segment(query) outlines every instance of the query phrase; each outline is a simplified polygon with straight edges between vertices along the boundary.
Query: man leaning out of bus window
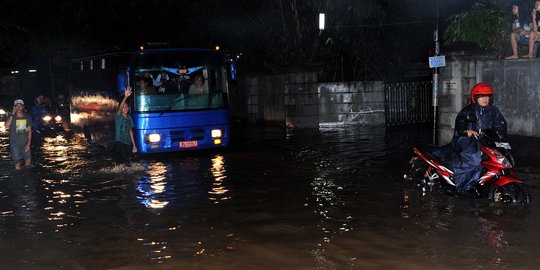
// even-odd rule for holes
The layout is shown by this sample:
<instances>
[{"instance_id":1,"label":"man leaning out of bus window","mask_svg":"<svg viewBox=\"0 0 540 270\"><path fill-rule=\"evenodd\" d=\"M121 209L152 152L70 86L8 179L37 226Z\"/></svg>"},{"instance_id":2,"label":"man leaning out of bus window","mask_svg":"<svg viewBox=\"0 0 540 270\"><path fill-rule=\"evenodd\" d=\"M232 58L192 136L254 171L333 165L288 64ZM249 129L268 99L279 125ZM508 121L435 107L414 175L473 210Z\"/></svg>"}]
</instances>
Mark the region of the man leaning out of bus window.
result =
<instances>
[{"instance_id":1,"label":"man leaning out of bus window","mask_svg":"<svg viewBox=\"0 0 540 270\"><path fill-rule=\"evenodd\" d=\"M127 86L122 100L118 107L117 112L115 116L115 150L116 158L127 166L131 166L131 153L137 152L132 128L134 127L133 121L129 113L129 105L127 102L128 97L132 94L132 90L131 86Z\"/></svg>"}]
</instances>

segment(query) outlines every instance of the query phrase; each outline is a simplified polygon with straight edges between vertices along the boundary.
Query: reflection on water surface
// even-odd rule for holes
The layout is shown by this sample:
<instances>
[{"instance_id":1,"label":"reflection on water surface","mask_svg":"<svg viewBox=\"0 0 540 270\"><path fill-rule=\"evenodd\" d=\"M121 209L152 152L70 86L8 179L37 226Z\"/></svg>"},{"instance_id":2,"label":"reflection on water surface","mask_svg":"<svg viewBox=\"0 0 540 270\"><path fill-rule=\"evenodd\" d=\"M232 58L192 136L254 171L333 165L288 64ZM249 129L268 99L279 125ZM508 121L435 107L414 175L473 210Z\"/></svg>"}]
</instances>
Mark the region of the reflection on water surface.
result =
<instances>
[{"instance_id":1,"label":"reflection on water surface","mask_svg":"<svg viewBox=\"0 0 540 270\"><path fill-rule=\"evenodd\" d=\"M89 147L76 137L62 136L44 139L33 148L35 167L18 172L13 170L9 158L7 137L0 137L0 247L3 251L0 264L7 269L250 269L450 269L536 268L540 261L533 255L539 247L538 224L540 219L535 200L528 209L497 209L485 202L450 197L438 189L422 190L402 182L402 175L410 155L410 144L420 133L391 133L380 127L359 127L288 132L276 127L247 126L237 130L232 147L226 151L184 153L159 157L143 157L130 168L115 165L107 149L97 146ZM537 197L540 168L536 163L524 162L518 170L530 186L533 199Z\"/></svg>"}]
</instances>

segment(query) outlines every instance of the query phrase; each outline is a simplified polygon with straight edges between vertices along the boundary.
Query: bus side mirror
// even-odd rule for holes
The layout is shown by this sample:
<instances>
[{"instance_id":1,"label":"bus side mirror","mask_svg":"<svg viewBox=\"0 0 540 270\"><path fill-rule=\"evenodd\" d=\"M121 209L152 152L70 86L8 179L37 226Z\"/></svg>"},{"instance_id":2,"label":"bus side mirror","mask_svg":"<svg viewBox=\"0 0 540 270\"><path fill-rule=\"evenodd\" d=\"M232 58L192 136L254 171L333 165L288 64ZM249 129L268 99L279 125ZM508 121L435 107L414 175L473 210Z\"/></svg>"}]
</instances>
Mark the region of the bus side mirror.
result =
<instances>
[{"instance_id":1,"label":"bus side mirror","mask_svg":"<svg viewBox=\"0 0 540 270\"><path fill-rule=\"evenodd\" d=\"M228 66L229 70L229 75L230 73L231 79L232 81L236 81L237 76L236 71L236 66L234 62L232 61L230 61L227 66Z\"/></svg>"}]
</instances>

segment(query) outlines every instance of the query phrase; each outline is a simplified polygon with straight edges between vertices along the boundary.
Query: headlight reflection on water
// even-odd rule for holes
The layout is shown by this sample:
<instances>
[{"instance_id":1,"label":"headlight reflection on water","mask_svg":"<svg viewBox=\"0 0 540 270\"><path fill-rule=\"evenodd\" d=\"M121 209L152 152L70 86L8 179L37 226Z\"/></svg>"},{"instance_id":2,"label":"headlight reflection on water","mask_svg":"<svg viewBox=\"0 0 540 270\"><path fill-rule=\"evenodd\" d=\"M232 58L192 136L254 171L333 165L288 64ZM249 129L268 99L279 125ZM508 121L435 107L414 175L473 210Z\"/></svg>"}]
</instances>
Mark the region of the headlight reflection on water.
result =
<instances>
[{"instance_id":1,"label":"headlight reflection on water","mask_svg":"<svg viewBox=\"0 0 540 270\"><path fill-rule=\"evenodd\" d=\"M175 188L171 182L169 169L165 163L159 162L149 164L146 169L147 175L143 176L138 179L137 190L139 193L137 200L148 209L153 210L158 210L166 208L171 203L174 201L174 193L171 197L171 189ZM156 235L140 237L136 238L144 246L149 247L148 256L150 260L160 263L173 257L168 250L169 243L164 240L158 241ZM176 231L180 226L171 226L165 229L161 228L158 231ZM146 226L153 226L149 222ZM155 213L159 216L159 211Z\"/></svg>"},{"instance_id":2,"label":"headlight reflection on water","mask_svg":"<svg viewBox=\"0 0 540 270\"><path fill-rule=\"evenodd\" d=\"M314 210L321 216L321 221L318 226L323 233L322 241L317 245L321 246L326 243L330 243L334 236L352 231L354 229L350 223L353 218L352 214L348 213L345 206L346 199L340 195L343 187L335 183L332 168L335 166L330 166L330 164L323 161L320 166L321 170L317 176L311 181ZM315 251L320 252L321 250Z\"/></svg>"},{"instance_id":3,"label":"headlight reflection on water","mask_svg":"<svg viewBox=\"0 0 540 270\"><path fill-rule=\"evenodd\" d=\"M171 219L167 218L170 214L179 211L188 215L198 206L191 205L199 199L208 199L214 205L229 199L228 190L224 183L227 178L226 171L226 163L223 155L216 155L209 158L188 158L181 161L178 167L168 162L163 163L159 162L150 163L146 169L146 175L137 179L137 201L151 212L156 214L158 222L145 222L146 229L150 231L157 230L158 234L142 234L137 239L141 245L146 247L149 259L158 263L174 258L176 254L177 237L181 238L184 233L180 224L184 225L182 218L178 217ZM193 256L205 256L209 253L204 241L200 241L193 251ZM235 235L228 232L227 237ZM235 249L233 245L226 249Z\"/></svg>"},{"instance_id":4,"label":"headlight reflection on water","mask_svg":"<svg viewBox=\"0 0 540 270\"><path fill-rule=\"evenodd\" d=\"M62 134L55 137L44 137L41 146L40 145L43 160L40 165L41 168L47 170L52 173L50 178L42 178L40 184L45 192L46 202L42 209L46 215L47 220L54 224L57 232L62 228L73 226L76 220L79 220L87 218L79 211L80 206L88 203L86 196L87 191L76 179L80 177L80 168L84 168L85 162L77 153L84 150L84 146L73 139L68 139Z\"/></svg>"},{"instance_id":5,"label":"headlight reflection on water","mask_svg":"<svg viewBox=\"0 0 540 270\"><path fill-rule=\"evenodd\" d=\"M67 142L63 135L59 135L55 137L46 137L42 146L42 151L47 154L43 156L49 162L46 163L50 164L57 164L66 161L71 155L71 147L66 144ZM55 166L58 167L60 166Z\"/></svg>"},{"instance_id":6,"label":"headlight reflection on water","mask_svg":"<svg viewBox=\"0 0 540 270\"><path fill-rule=\"evenodd\" d=\"M211 189L208 193L210 195L209 200L214 201L216 204L222 201L230 199L230 197L225 195L229 190L224 186L224 182L227 177L226 174L224 157L221 155L216 155L212 160L212 165L210 169L213 177L214 177L213 187Z\"/></svg>"},{"instance_id":7,"label":"headlight reflection on water","mask_svg":"<svg viewBox=\"0 0 540 270\"><path fill-rule=\"evenodd\" d=\"M138 184L137 189L141 195L137 197L140 203L144 205L145 207L153 209L161 209L168 205L169 203L164 196L159 196L166 191L167 185L167 181L166 177L167 169L166 165L162 163L155 163L148 166L147 170L149 175L141 177Z\"/></svg>"}]
</instances>

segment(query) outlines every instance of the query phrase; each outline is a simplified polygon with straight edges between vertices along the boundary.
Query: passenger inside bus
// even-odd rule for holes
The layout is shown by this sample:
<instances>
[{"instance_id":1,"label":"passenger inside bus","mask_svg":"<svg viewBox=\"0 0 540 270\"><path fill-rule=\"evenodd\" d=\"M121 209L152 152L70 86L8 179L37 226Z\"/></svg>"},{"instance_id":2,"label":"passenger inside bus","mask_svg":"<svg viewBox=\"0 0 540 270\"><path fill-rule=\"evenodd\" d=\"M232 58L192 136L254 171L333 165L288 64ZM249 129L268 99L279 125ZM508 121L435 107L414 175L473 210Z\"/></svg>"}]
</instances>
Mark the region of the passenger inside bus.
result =
<instances>
[{"instance_id":1,"label":"passenger inside bus","mask_svg":"<svg viewBox=\"0 0 540 270\"><path fill-rule=\"evenodd\" d=\"M187 94L189 91L190 85L192 84L190 76L186 73L188 73L188 69L184 66L183 66L177 71L179 72L179 76L177 80L178 88L179 92L183 94Z\"/></svg>"},{"instance_id":2,"label":"passenger inside bus","mask_svg":"<svg viewBox=\"0 0 540 270\"><path fill-rule=\"evenodd\" d=\"M156 89L153 87L152 78L148 77L141 77L139 80L139 84L137 88L137 95L153 95L157 94Z\"/></svg>"},{"instance_id":3,"label":"passenger inside bus","mask_svg":"<svg viewBox=\"0 0 540 270\"><path fill-rule=\"evenodd\" d=\"M197 75L194 80L194 84L190 86L189 90L189 94L204 94L208 93L207 86L204 79L202 75Z\"/></svg>"},{"instance_id":4,"label":"passenger inside bus","mask_svg":"<svg viewBox=\"0 0 540 270\"><path fill-rule=\"evenodd\" d=\"M161 94L165 94L167 91L168 93L167 88L169 88L170 80L169 81L169 76L165 71L161 71L153 81L153 86L158 89L158 93Z\"/></svg>"}]
</instances>

